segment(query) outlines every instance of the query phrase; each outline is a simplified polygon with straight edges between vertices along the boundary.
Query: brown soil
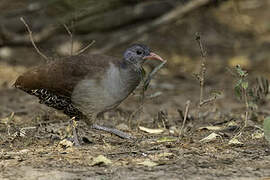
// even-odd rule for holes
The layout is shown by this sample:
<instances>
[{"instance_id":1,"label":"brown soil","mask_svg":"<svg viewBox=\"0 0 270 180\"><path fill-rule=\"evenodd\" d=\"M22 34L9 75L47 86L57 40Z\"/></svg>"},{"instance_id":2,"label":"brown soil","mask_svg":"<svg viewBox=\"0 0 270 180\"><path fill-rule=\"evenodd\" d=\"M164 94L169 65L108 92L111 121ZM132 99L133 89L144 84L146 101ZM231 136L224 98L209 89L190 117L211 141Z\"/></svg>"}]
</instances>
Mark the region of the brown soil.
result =
<instances>
[{"instance_id":1,"label":"brown soil","mask_svg":"<svg viewBox=\"0 0 270 180\"><path fill-rule=\"evenodd\" d=\"M179 130L183 122L176 109L184 110L185 102L191 100L191 115L195 117L197 109L194 103L198 101L199 87L195 80L180 79L176 78L169 80L161 75L160 80L155 80L153 86L147 93L148 94L160 91L162 95L145 101L142 111L134 117L130 118L130 114L138 109L139 105L138 97L132 96L116 110L105 114L98 122L105 125L116 126L122 123L132 126L127 131L136 137L135 141L122 139L110 134L93 130L83 126L83 122L79 122L79 132L88 140L80 147L64 147L58 144L67 130L69 118L38 103L37 99L15 89L2 87L0 91L1 118L8 117L11 112L15 112L15 117L6 125L3 120L0 127L1 137L1 179L21 179L26 178L39 179L164 179L170 177L170 179L251 179L269 177L270 173L270 157L269 144L262 138L252 138L255 133L262 132L257 126L261 126L261 118L267 115L260 112L255 120L250 120L247 127L238 139L244 144L236 145L228 145L229 140L237 133L237 128L242 126L244 110L244 105L228 93L224 92L224 97L217 100L215 104L208 105L204 110L205 114L203 119L191 118L187 121L184 131L184 136L179 138L176 133L170 133L168 128L174 127ZM212 125L222 126L231 122L236 122L236 128L229 129L216 132L220 135L217 139L206 143L199 141L213 132L209 130L199 130L201 126ZM138 130L138 125L150 128L162 128L164 123L166 127L163 133L155 135L148 134ZM93 165L93 159L99 155L103 155L112 161L110 165L101 164ZM205 89L212 89L223 85L228 79L224 82L215 82L210 86ZM157 163L152 167L139 165L146 160ZM34 129L25 130L25 134L19 132L28 127L34 127ZM270 106L265 104L262 109ZM131 124L128 120L131 119Z\"/></svg>"}]
</instances>

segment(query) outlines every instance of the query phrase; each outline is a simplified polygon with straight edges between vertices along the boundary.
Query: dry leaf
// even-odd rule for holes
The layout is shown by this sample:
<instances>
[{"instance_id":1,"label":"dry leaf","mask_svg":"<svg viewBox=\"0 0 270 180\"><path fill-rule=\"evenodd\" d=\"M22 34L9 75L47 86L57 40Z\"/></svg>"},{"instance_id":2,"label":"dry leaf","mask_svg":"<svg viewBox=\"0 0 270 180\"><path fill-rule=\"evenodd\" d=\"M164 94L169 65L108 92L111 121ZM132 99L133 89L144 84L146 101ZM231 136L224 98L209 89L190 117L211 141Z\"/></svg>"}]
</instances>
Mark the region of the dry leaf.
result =
<instances>
[{"instance_id":1,"label":"dry leaf","mask_svg":"<svg viewBox=\"0 0 270 180\"><path fill-rule=\"evenodd\" d=\"M251 135L252 137L252 139L260 139L264 137L264 133L262 132L257 131Z\"/></svg>"},{"instance_id":2,"label":"dry leaf","mask_svg":"<svg viewBox=\"0 0 270 180\"><path fill-rule=\"evenodd\" d=\"M199 130L205 130L203 129L215 131L220 130L224 129L222 128L224 127L216 126L207 126L203 127L200 127Z\"/></svg>"},{"instance_id":3,"label":"dry leaf","mask_svg":"<svg viewBox=\"0 0 270 180\"><path fill-rule=\"evenodd\" d=\"M65 148L72 147L73 146L73 142L70 141L66 139L63 140L59 142L59 146L63 147L61 148Z\"/></svg>"},{"instance_id":4,"label":"dry leaf","mask_svg":"<svg viewBox=\"0 0 270 180\"><path fill-rule=\"evenodd\" d=\"M21 154L25 154L30 152L30 150L28 149L23 149L18 152Z\"/></svg>"},{"instance_id":5,"label":"dry leaf","mask_svg":"<svg viewBox=\"0 0 270 180\"><path fill-rule=\"evenodd\" d=\"M210 142L214 140L218 137L219 137L221 136L216 133L211 133L211 134L204 138L199 141L202 142Z\"/></svg>"},{"instance_id":6,"label":"dry leaf","mask_svg":"<svg viewBox=\"0 0 270 180\"><path fill-rule=\"evenodd\" d=\"M179 135L180 134L180 130L174 126L171 126L169 129L170 134Z\"/></svg>"},{"instance_id":7,"label":"dry leaf","mask_svg":"<svg viewBox=\"0 0 270 180\"><path fill-rule=\"evenodd\" d=\"M156 156L160 157L168 157L173 156L173 153L163 152L165 153L161 153Z\"/></svg>"},{"instance_id":8,"label":"dry leaf","mask_svg":"<svg viewBox=\"0 0 270 180\"><path fill-rule=\"evenodd\" d=\"M238 126L238 124L234 121L230 121L227 125L228 127L233 126Z\"/></svg>"},{"instance_id":9,"label":"dry leaf","mask_svg":"<svg viewBox=\"0 0 270 180\"><path fill-rule=\"evenodd\" d=\"M156 163L148 159L146 160L137 164L142 165L149 167L153 167L158 165L158 163Z\"/></svg>"},{"instance_id":10,"label":"dry leaf","mask_svg":"<svg viewBox=\"0 0 270 180\"><path fill-rule=\"evenodd\" d=\"M165 129L152 129L141 126L139 126L139 129L142 131L152 134L160 134L165 131L163 130Z\"/></svg>"},{"instance_id":11,"label":"dry leaf","mask_svg":"<svg viewBox=\"0 0 270 180\"><path fill-rule=\"evenodd\" d=\"M112 163L111 160L102 155L99 155L99 156L93 159L93 163L90 165L94 166L96 165L100 165L105 164L103 165L108 165Z\"/></svg>"},{"instance_id":12,"label":"dry leaf","mask_svg":"<svg viewBox=\"0 0 270 180\"><path fill-rule=\"evenodd\" d=\"M173 137L162 137L158 139L157 140L158 143L167 142L174 142L178 140L177 138Z\"/></svg>"},{"instance_id":13,"label":"dry leaf","mask_svg":"<svg viewBox=\"0 0 270 180\"><path fill-rule=\"evenodd\" d=\"M234 138L230 140L228 144L231 145L243 145L243 143L238 140L239 139Z\"/></svg>"}]
</instances>

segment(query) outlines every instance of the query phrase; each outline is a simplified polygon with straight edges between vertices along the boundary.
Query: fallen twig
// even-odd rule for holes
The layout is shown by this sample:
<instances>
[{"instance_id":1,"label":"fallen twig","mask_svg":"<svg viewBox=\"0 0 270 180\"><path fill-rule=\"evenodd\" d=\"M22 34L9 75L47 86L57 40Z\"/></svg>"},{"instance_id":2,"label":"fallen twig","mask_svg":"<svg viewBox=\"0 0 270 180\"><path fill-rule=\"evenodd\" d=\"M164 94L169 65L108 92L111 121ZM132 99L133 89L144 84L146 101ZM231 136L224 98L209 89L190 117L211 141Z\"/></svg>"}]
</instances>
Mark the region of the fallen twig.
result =
<instances>
[{"instance_id":1,"label":"fallen twig","mask_svg":"<svg viewBox=\"0 0 270 180\"><path fill-rule=\"evenodd\" d=\"M187 117L188 116L189 108L191 102L189 99L186 103L185 113L183 122L182 126L180 130L180 135L182 135L183 128L184 128Z\"/></svg>"},{"instance_id":2,"label":"fallen twig","mask_svg":"<svg viewBox=\"0 0 270 180\"><path fill-rule=\"evenodd\" d=\"M212 102L217 99L217 96L213 96L213 97L208 98L210 99L206 99L201 102L200 102L199 106L202 106L211 102Z\"/></svg>"}]
</instances>

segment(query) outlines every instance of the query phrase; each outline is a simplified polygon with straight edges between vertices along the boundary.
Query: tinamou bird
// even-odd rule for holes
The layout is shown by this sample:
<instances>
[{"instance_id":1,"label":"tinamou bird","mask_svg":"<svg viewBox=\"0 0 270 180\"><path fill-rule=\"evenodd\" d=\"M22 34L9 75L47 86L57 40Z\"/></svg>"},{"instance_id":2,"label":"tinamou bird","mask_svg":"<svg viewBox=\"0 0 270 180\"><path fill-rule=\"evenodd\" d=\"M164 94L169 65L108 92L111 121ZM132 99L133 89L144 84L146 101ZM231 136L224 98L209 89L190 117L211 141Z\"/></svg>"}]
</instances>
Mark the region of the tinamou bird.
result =
<instances>
[{"instance_id":1,"label":"tinamou bird","mask_svg":"<svg viewBox=\"0 0 270 180\"><path fill-rule=\"evenodd\" d=\"M147 46L140 44L134 44L125 50L122 58L118 58L104 55L92 54L94 55L83 55L67 57L60 60L51 61L47 63L31 69L18 77L15 83L15 87L20 89L31 95L38 97L41 103L58 110L71 117L76 117L76 119L83 119L89 122L93 122L99 114L115 108L133 92L143 79L143 63L149 59L164 61L161 57L151 51ZM118 130L104 127L92 123L92 128L108 131L124 138L129 138L130 136Z\"/></svg>"}]
</instances>

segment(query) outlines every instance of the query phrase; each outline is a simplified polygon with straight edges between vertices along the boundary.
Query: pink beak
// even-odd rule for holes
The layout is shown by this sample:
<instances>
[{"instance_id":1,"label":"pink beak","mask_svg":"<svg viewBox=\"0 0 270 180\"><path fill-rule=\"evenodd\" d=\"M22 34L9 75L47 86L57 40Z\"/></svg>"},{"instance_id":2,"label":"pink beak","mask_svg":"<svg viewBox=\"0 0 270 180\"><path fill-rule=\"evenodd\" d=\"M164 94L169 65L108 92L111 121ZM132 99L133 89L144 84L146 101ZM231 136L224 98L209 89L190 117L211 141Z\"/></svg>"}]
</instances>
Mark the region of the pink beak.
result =
<instances>
[{"instance_id":1,"label":"pink beak","mask_svg":"<svg viewBox=\"0 0 270 180\"><path fill-rule=\"evenodd\" d=\"M146 56L142 59L149 60L158 60L164 62L164 60L158 55L152 52L151 52L149 56Z\"/></svg>"}]
</instances>

